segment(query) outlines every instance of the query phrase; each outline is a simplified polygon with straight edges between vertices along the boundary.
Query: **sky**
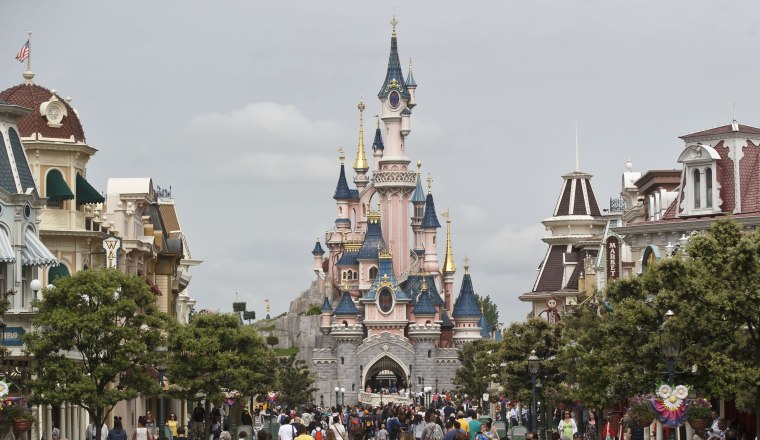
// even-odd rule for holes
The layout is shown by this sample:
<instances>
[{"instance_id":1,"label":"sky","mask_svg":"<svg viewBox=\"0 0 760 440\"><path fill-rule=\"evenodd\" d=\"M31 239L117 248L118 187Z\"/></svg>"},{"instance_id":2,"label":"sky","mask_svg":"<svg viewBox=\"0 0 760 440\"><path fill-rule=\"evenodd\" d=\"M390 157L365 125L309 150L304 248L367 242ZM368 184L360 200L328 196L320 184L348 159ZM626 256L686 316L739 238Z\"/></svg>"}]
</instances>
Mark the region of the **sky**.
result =
<instances>
[{"instance_id":1,"label":"sky","mask_svg":"<svg viewBox=\"0 0 760 440\"><path fill-rule=\"evenodd\" d=\"M392 1L138 1L10 1L4 2L0 60L0 88L20 84L23 65L13 58L32 30L32 69L37 83L71 97L83 123L88 144L100 151L88 162L87 179L102 192L109 177L152 177L156 185L171 187L193 257L205 261L194 270L189 293L198 300L197 308L229 311L236 298L263 317L265 299L271 300L272 316L287 311L290 302L313 281L311 248L334 224L339 145L344 147L352 164L358 138L358 100L364 97L367 117L380 111L376 94L384 80L390 44ZM489 1L396 0L399 52L404 65L411 56L418 88L406 153L434 178L432 189L439 213L451 208L453 249L459 271L454 287L459 290L464 256L469 256L474 289L496 301L502 323L524 320L530 308L516 297L531 290L546 247L540 238L548 234L540 222L551 215L565 174L575 169L575 128L577 123L581 170L590 173L601 209L618 196L627 158L637 171L675 168L683 144L679 135L730 123L734 110L740 123L760 127L760 60L760 2L575 0ZM371 145L374 124L369 117L365 145Z\"/></svg>"}]
</instances>

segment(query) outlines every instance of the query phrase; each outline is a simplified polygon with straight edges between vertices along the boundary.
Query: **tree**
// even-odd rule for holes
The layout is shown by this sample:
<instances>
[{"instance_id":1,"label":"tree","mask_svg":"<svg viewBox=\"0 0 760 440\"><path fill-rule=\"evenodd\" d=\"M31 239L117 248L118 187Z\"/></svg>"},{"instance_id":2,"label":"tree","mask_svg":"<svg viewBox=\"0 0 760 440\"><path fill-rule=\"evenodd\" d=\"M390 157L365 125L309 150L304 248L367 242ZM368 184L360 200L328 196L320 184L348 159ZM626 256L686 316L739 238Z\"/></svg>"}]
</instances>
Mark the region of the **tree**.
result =
<instances>
[{"instance_id":1,"label":"tree","mask_svg":"<svg viewBox=\"0 0 760 440\"><path fill-rule=\"evenodd\" d=\"M452 380L457 389L462 393L471 396L480 396L492 380L492 374L496 374L499 363L496 354L499 344L489 339L481 339L467 343L459 350L458 355L460 366L456 371Z\"/></svg>"},{"instance_id":2,"label":"tree","mask_svg":"<svg viewBox=\"0 0 760 440\"><path fill-rule=\"evenodd\" d=\"M567 335L581 341L584 367L580 375L580 383L595 387L596 392L603 392L620 397L628 397L632 394L654 391L655 384L665 382L663 371L665 363L659 349L659 336L663 331L680 336L682 350L676 360L677 382L692 384L700 394L735 399L738 407L745 411L754 411L760 427L760 294L760 230L744 231L739 223L729 220L714 222L709 231L694 235L677 255L649 265L640 276L611 283L606 292L606 304L594 318L586 311L585 322L566 326L574 331ZM663 318L669 309L676 314L664 323ZM593 373L585 368L586 362L595 366Z\"/></svg>"},{"instance_id":3,"label":"tree","mask_svg":"<svg viewBox=\"0 0 760 440\"><path fill-rule=\"evenodd\" d=\"M293 407L297 405L312 401L313 393L318 390L312 386L314 382L313 378L308 368L303 360L296 359L296 354L291 354L290 356L278 358L277 379L277 384L276 389L280 392L280 396L288 406Z\"/></svg>"},{"instance_id":4,"label":"tree","mask_svg":"<svg viewBox=\"0 0 760 440\"><path fill-rule=\"evenodd\" d=\"M191 400L199 393L205 394L211 401L220 399L224 390L235 390L247 397L267 391L274 382L274 375L272 371L273 359L271 350L267 349L261 337L253 327L240 324L238 314L201 313L194 316L188 324L176 326L171 332L168 339L168 348L171 355L168 364L168 378L180 390L178 393Z\"/></svg>"},{"instance_id":5,"label":"tree","mask_svg":"<svg viewBox=\"0 0 760 440\"><path fill-rule=\"evenodd\" d=\"M155 363L155 350L162 342L162 330L170 318L158 311L154 296L142 277L127 275L112 269L83 270L70 277L59 279L54 287L43 290L43 300L33 302L37 311L34 330L24 336L27 352L35 358L33 378L30 382L34 402L58 405L65 401L78 404L90 414L99 431L115 403L158 391L157 381L151 376L149 366Z\"/></svg>"},{"instance_id":6,"label":"tree","mask_svg":"<svg viewBox=\"0 0 760 440\"><path fill-rule=\"evenodd\" d=\"M271 335L266 337L266 344L270 346L270 348L275 348L273 347L279 344L279 338Z\"/></svg>"},{"instance_id":7,"label":"tree","mask_svg":"<svg viewBox=\"0 0 760 440\"><path fill-rule=\"evenodd\" d=\"M496 329L498 325L499 315L498 310L496 306L492 301L489 295L482 297L476 293L475 295L478 306L482 309L486 319L492 329Z\"/></svg>"}]
</instances>

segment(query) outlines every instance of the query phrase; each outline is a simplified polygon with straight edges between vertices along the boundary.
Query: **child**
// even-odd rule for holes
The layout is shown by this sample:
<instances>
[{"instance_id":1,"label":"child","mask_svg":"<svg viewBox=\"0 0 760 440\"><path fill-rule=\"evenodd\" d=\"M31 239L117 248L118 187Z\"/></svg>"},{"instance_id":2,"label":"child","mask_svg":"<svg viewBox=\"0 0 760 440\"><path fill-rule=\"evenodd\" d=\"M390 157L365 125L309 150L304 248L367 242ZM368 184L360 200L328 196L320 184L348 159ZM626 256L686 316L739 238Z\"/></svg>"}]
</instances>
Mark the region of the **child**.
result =
<instances>
[{"instance_id":1,"label":"child","mask_svg":"<svg viewBox=\"0 0 760 440\"><path fill-rule=\"evenodd\" d=\"M388 432L384 423L383 425L382 423L381 428L378 433L378 440L388 440Z\"/></svg>"}]
</instances>

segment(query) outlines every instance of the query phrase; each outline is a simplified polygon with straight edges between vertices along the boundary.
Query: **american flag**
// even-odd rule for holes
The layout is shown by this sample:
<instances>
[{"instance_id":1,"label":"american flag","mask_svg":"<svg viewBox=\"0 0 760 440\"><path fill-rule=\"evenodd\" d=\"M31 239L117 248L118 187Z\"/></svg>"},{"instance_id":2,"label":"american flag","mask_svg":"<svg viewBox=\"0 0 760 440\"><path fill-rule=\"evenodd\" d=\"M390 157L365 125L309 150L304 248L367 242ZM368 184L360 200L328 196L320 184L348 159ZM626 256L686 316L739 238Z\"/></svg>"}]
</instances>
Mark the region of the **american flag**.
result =
<instances>
[{"instance_id":1,"label":"american flag","mask_svg":"<svg viewBox=\"0 0 760 440\"><path fill-rule=\"evenodd\" d=\"M29 41L27 40L17 53L15 58L19 61L22 62L26 60L28 58L29 54Z\"/></svg>"}]
</instances>

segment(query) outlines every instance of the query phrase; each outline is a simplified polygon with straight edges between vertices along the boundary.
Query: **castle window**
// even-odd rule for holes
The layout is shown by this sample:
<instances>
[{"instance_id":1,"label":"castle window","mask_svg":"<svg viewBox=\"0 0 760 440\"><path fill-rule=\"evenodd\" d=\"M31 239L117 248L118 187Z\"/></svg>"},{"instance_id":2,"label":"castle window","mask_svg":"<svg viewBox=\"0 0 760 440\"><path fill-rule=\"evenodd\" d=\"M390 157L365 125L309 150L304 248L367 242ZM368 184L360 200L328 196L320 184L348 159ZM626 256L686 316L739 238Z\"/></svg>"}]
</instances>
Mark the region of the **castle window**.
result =
<instances>
[{"instance_id":1,"label":"castle window","mask_svg":"<svg viewBox=\"0 0 760 440\"><path fill-rule=\"evenodd\" d=\"M353 279L356 280L358 279L358 270L357 272L353 272Z\"/></svg>"},{"instance_id":2,"label":"castle window","mask_svg":"<svg viewBox=\"0 0 760 440\"><path fill-rule=\"evenodd\" d=\"M342 323L343 326L346 327L348 326L348 322L344 320Z\"/></svg>"},{"instance_id":3,"label":"castle window","mask_svg":"<svg viewBox=\"0 0 760 440\"><path fill-rule=\"evenodd\" d=\"M371 267L369 271L369 278L370 280L374 280L377 276L378 272L378 268L376 267Z\"/></svg>"},{"instance_id":4,"label":"castle window","mask_svg":"<svg viewBox=\"0 0 760 440\"><path fill-rule=\"evenodd\" d=\"M341 359L341 364L342 366L345 362L345 361L344 357L339 358Z\"/></svg>"},{"instance_id":5,"label":"castle window","mask_svg":"<svg viewBox=\"0 0 760 440\"><path fill-rule=\"evenodd\" d=\"M430 350L428 350L427 355L428 358L431 358L432 351Z\"/></svg>"}]
</instances>

